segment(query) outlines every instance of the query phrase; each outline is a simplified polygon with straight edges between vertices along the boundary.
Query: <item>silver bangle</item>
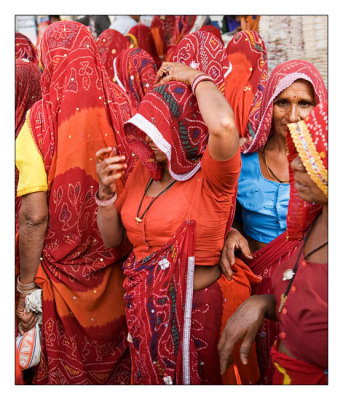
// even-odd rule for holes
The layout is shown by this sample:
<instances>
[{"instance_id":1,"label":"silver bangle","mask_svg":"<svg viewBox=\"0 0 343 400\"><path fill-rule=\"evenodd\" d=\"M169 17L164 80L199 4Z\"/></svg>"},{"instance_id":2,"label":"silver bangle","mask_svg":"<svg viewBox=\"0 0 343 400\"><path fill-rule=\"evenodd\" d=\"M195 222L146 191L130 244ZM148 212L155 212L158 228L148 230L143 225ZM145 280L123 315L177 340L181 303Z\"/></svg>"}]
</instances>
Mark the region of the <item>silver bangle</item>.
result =
<instances>
[{"instance_id":1,"label":"silver bangle","mask_svg":"<svg viewBox=\"0 0 343 400\"><path fill-rule=\"evenodd\" d=\"M112 204L116 201L117 197L117 193L114 194L110 199L104 200L100 200L99 197L99 191L97 191L95 195L95 201L98 206L102 207L106 207Z\"/></svg>"}]
</instances>

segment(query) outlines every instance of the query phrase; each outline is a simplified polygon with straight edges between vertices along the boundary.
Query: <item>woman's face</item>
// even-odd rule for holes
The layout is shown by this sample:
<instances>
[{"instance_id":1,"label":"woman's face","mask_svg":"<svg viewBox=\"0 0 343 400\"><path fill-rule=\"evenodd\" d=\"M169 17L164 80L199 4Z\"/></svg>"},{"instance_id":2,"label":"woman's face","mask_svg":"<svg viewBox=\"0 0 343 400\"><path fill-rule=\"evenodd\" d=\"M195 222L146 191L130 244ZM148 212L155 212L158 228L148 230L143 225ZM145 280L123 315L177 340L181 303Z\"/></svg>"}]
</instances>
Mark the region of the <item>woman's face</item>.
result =
<instances>
[{"instance_id":1,"label":"woman's face","mask_svg":"<svg viewBox=\"0 0 343 400\"><path fill-rule=\"evenodd\" d=\"M147 134L145 140L153 151L155 155L156 161L161 163L165 163L167 162L167 158L165 154L159 150L157 146L155 144Z\"/></svg>"},{"instance_id":2,"label":"woman's face","mask_svg":"<svg viewBox=\"0 0 343 400\"><path fill-rule=\"evenodd\" d=\"M314 202L320 204L327 204L328 199L325 195L319 188L312 180L306 170L298 154L297 157L292 161L290 165L294 172L295 187L298 193L299 197L306 201L310 202Z\"/></svg>"},{"instance_id":3,"label":"woman's face","mask_svg":"<svg viewBox=\"0 0 343 400\"><path fill-rule=\"evenodd\" d=\"M283 91L274 99L273 106L273 129L274 133L286 137L287 133L287 124L299 121L305 119L316 104L315 103L315 97L313 88L310 82L300 79L297 80L290 86Z\"/></svg>"}]
</instances>

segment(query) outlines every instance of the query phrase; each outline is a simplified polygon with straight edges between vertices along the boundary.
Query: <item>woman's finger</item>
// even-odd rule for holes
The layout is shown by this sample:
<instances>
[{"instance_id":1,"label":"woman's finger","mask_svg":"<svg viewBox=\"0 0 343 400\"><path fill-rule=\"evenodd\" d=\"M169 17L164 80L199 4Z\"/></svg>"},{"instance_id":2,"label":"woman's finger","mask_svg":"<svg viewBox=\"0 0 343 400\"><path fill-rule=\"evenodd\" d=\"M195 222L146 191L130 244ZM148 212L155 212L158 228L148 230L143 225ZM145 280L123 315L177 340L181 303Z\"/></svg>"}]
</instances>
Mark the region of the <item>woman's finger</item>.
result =
<instances>
[{"instance_id":1,"label":"woman's finger","mask_svg":"<svg viewBox=\"0 0 343 400\"><path fill-rule=\"evenodd\" d=\"M106 147L108 148L103 148L97 151L96 154L96 161L97 163L103 161L103 158L104 160L106 154L111 152L113 150L112 147Z\"/></svg>"},{"instance_id":2,"label":"woman's finger","mask_svg":"<svg viewBox=\"0 0 343 400\"><path fill-rule=\"evenodd\" d=\"M127 168L127 164L110 164L101 172L106 175L113 174L113 172L125 170Z\"/></svg>"},{"instance_id":3,"label":"woman's finger","mask_svg":"<svg viewBox=\"0 0 343 400\"><path fill-rule=\"evenodd\" d=\"M246 334L240 347L240 354L241 362L245 365L247 365L252 345L254 338L255 337L248 334Z\"/></svg>"},{"instance_id":4,"label":"woman's finger","mask_svg":"<svg viewBox=\"0 0 343 400\"><path fill-rule=\"evenodd\" d=\"M223 250L221 258L220 264L222 271L228 280L232 280L232 276L233 272L230 266L229 261L227 257L226 252L227 251Z\"/></svg>"},{"instance_id":5,"label":"woman's finger","mask_svg":"<svg viewBox=\"0 0 343 400\"><path fill-rule=\"evenodd\" d=\"M220 370L221 374L224 374L229 364L229 363L234 346L234 342L228 338L226 334L225 329L222 335L218 344L218 348L220 364Z\"/></svg>"},{"instance_id":6,"label":"woman's finger","mask_svg":"<svg viewBox=\"0 0 343 400\"><path fill-rule=\"evenodd\" d=\"M241 239L239 242L239 245L242 253L246 258L253 259L253 257L250 250L248 243L245 239Z\"/></svg>"},{"instance_id":7,"label":"woman's finger","mask_svg":"<svg viewBox=\"0 0 343 400\"><path fill-rule=\"evenodd\" d=\"M111 157L107 158L102 161L101 165L104 169L107 165L113 164L122 163L124 162L126 158L125 155L118 155Z\"/></svg>"}]
</instances>

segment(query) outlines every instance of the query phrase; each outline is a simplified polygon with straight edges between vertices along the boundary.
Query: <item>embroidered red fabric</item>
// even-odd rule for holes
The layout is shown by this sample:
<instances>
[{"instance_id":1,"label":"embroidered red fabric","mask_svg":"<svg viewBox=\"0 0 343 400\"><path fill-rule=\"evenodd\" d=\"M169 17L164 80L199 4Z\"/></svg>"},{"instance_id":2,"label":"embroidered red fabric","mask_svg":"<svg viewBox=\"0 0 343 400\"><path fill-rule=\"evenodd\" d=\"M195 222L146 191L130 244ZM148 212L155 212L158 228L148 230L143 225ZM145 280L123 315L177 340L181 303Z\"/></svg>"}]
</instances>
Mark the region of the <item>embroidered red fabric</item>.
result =
<instances>
[{"instance_id":1,"label":"embroidered red fabric","mask_svg":"<svg viewBox=\"0 0 343 400\"><path fill-rule=\"evenodd\" d=\"M230 72L225 80L225 96L232 108L235 115L235 122L241 137L245 137L249 114L253 115L260 107L264 91L268 78L268 70L267 51L263 40L259 34L255 31L246 30L236 33L228 44L225 50L230 63Z\"/></svg>"},{"instance_id":2,"label":"embroidered red fabric","mask_svg":"<svg viewBox=\"0 0 343 400\"><path fill-rule=\"evenodd\" d=\"M15 58L18 59L26 59L32 62L36 65L38 66L39 64L39 58L36 47L33 44L30 39L21 33L16 31L15 36Z\"/></svg>"},{"instance_id":3,"label":"embroidered red fabric","mask_svg":"<svg viewBox=\"0 0 343 400\"><path fill-rule=\"evenodd\" d=\"M204 25L198 30L201 31L208 32L216 36L221 42L224 46L224 42L223 42L221 33L220 29L215 26L211 25Z\"/></svg>"},{"instance_id":4,"label":"embroidered red fabric","mask_svg":"<svg viewBox=\"0 0 343 400\"><path fill-rule=\"evenodd\" d=\"M326 100L313 109L304 122L294 124L292 129L290 124L286 140L288 151L289 164L298 154L303 161L304 165L312 180L319 179L318 182L327 187L328 149L328 105ZM294 172L292 168L289 168L290 180L290 196L289 207L287 217L287 233L289 239L302 239L305 233L321 209L319 204L308 202L300 198L294 184ZM326 186L324 176L326 171Z\"/></svg>"},{"instance_id":5,"label":"embroidered red fabric","mask_svg":"<svg viewBox=\"0 0 343 400\"><path fill-rule=\"evenodd\" d=\"M224 47L220 40L211 33L200 31L186 35L178 44L172 61L183 63L190 66L195 69L199 70L208 75L212 78L219 89L224 93L224 80L229 72L229 61L226 55Z\"/></svg>"},{"instance_id":6,"label":"embroidered red fabric","mask_svg":"<svg viewBox=\"0 0 343 400\"><path fill-rule=\"evenodd\" d=\"M113 29L106 29L98 37L96 42L101 59L111 80L113 80L114 76L114 72L113 65L114 60L123 50L128 49L131 45L129 39L121 33Z\"/></svg>"},{"instance_id":7,"label":"embroidered red fabric","mask_svg":"<svg viewBox=\"0 0 343 400\"><path fill-rule=\"evenodd\" d=\"M115 73L116 81L126 92L130 96L131 102L134 108L137 109L143 98L148 91L152 89L156 77L157 69L156 65L152 57L145 51L139 48L124 49L115 60Z\"/></svg>"},{"instance_id":8,"label":"embroidered red fabric","mask_svg":"<svg viewBox=\"0 0 343 400\"><path fill-rule=\"evenodd\" d=\"M41 72L37 65L25 59L16 59L15 66L15 138L18 135L25 121L26 113L36 101L40 100L42 96L40 83L41 77Z\"/></svg>"}]
</instances>

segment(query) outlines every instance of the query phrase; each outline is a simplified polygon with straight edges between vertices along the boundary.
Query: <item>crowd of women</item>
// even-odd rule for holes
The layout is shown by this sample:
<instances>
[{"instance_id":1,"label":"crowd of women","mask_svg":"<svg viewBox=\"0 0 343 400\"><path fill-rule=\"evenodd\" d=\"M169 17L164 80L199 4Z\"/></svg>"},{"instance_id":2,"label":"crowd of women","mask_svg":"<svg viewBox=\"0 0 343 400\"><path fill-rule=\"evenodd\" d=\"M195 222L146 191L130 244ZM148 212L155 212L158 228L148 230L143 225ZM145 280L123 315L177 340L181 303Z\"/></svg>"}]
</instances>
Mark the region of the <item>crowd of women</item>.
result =
<instances>
[{"instance_id":1,"label":"crowd of women","mask_svg":"<svg viewBox=\"0 0 343 400\"><path fill-rule=\"evenodd\" d=\"M16 383L42 384L328 384L327 307L327 229L328 181L327 90L320 74L312 63L296 59L278 65L269 75L267 51L262 37L255 30L240 30L225 47L218 29L210 25L194 30L195 16L154 16L150 27L136 23L125 35L109 27L95 39L87 27L75 21L55 21L45 31L38 51L24 35L16 33L16 338Z\"/></svg>"}]
</instances>

